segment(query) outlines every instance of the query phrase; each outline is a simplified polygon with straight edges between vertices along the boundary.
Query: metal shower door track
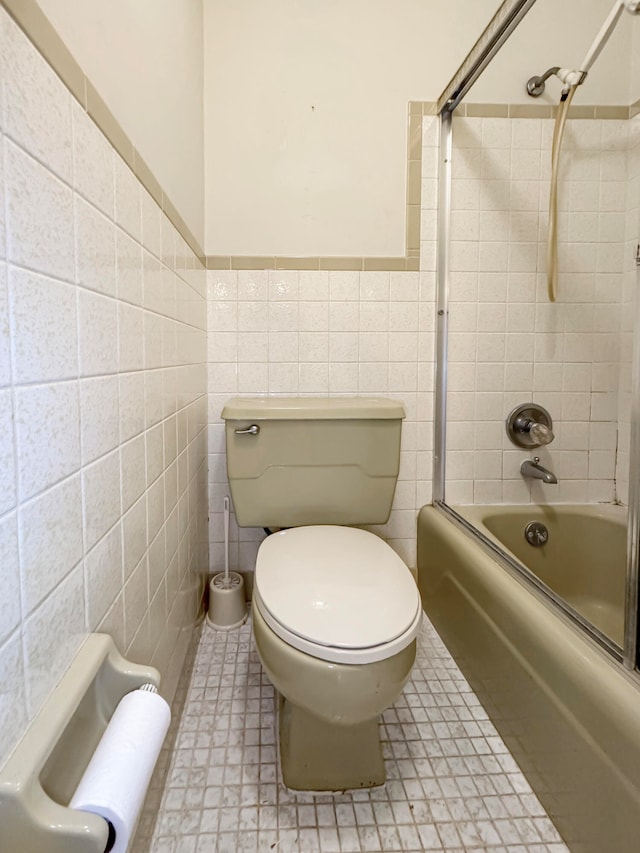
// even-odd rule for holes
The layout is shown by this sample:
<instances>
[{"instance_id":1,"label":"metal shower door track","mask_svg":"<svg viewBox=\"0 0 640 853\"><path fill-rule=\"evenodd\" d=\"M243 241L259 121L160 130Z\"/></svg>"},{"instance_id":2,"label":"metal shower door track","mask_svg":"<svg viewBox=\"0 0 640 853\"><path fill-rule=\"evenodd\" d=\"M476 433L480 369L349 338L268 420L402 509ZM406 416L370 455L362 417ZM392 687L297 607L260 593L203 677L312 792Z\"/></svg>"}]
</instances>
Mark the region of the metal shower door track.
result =
<instances>
[{"instance_id":1,"label":"metal shower door track","mask_svg":"<svg viewBox=\"0 0 640 853\"><path fill-rule=\"evenodd\" d=\"M452 112L476 80L536 1L537 0L504 0L483 32L439 98L437 105L438 113Z\"/></svg>"}]
</instances>

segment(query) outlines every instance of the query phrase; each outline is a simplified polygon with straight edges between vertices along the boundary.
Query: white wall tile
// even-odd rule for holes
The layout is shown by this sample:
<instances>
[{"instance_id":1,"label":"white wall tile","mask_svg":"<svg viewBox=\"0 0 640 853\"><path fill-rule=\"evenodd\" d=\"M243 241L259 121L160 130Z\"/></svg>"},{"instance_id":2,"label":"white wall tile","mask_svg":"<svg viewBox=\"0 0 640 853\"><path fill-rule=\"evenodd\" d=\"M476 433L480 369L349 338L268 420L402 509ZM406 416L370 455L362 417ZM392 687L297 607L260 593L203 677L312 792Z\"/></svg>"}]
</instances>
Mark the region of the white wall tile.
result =
<instances>
[{"instance_id":1,"label":"white wall tile","mask_svg":"<svg viewBox=\"0 0 640 853\"><path fill-rule=\"evenodd\" d=\"M299 311L297 302L281 301L269 301L268 320L269 324L268 329L272 332L285 332L297 327L299 323Z\"/></svg>"},{"instance_id":2,"label":"white wall tile","mask_svg":"<svg viewBox=\"0 0 640 853\"><path fill-rule=\"evenodd\" d=\"M85 548L90 549L117 521L121 514L120 475L119 453L115 451L83 469L82 478L84 533Z\"/></svg>"},{"instance_id":3,"label":"white wall tile","mask_svg":"<svg viewBox=\"0 0 640 853\"><path fill-rule=\"evenodd\" d=\"M25 500L79 469L80 465L80 428L78 382L65 382L53 384L19 388L15 391L18 476L21 498Z\"/></svg>"},{"instance_id":4,"label":"white wall tile","mask_svg":"<svg viewBox=\"0 0 640 853\"><path fill-rule=\"evenodd\" d=\"M144 362L145 368L153 370L163 367L163 339L164 325L162 317L149 311L143 312L143 318Z\"/></svg>"},{"instance_id":5,"label":"white wall tile","mask_svg":"<svg viewBox=\"0 0 640 853\"><path fill-rule=\"evenodd\" d=\"M329 325L329 307L328 302L316 301L301 301L299 304L299 331L328 331Z\"/></svg>"},{"instance_id":6,"label":"white wall tile","mask_svg":"<svg viewBox=\"0 0 640 853\"><path fill-rule=\"evenodd\" d=\"M360 326L359 321L359 309L360 305L359 302L345 301L331 301L329 308L329 331L334 332L342 331L347 332L358 331Z\"/></svg>"},{"instance_id":7,"label":"white wall tile","mask_svg":"<svg viewBox=\"0 0 640 853\"><path fill-rule=\"evenodd\" d=\"M87 626L89 630L96 630L101 621L122 589L124 584L123 573L122 544L120 524L117 524L92 550L87 553L84 563L87 610Z\"/></svg>"},{"instance_id":8,"label":"white wall tile","mask_svg":"<svg viewBox=\"0 0 640 853\"><path fill-rule=\"evenodd\" d=\"M80 385L81 443L82 451L82 465L87 464L117 447L119 440L119 426L118 379L115 375L81 380Z\"/></svg>"},{"instance_id":9,"label":"white wall tile","mask_svg":"<svg viewBox=\"0 0 640 853\"><path fill-rule=\"evenodd\" d=\"M132 640L142 621L149 604L147 570L146 559L140 561L132 572L126 583L124 590L125 606L125 643L129 644Z\"/></svg>"},{"instance_id":10,"label":"white wall tile","mask_svg":"<svg viewBox=\"0 0 640 853\"><path fill-rule=\"evenodd\" d=\"M122 520L123 540L123 562L125 578L129 577L142 559L146 551L148 543L147 514L147 499L143 496L125 513ZM146 576L146 563L144 571Z\"/></svg>"},{"instance_id":11,"label":"white wall tile","mask_svg":"<svg viewBox=\"0 0 640 853\"><path fill-rule=\"evenodd\" d=\"M145 391L145 375L142 371L122 374L118 378L119 392L120 440L123 442L139 434L145 428L145 407L140 403L144 401Z\"/></svg>"},{"instance_id":12,"label":"white wall tile","mask_svg":"<svg viewBox=\"0 0 640 853\"><path fill-rule=\"evenodd\" d=\"M12 269L9 278L10 310L13 345L13 368L15 381L19 383L48 381L71 378L78 375L78 358L76 296L74 286L23 270Z\"/></svg>"},{"instance_id":13,"label":"white wall tile","mask_svg":"<svg viewBox=\"0 0 640 853\"><path fill-rule=\"evenodd\" d=\"M11 350L9 316L9 303L6 265L0 262L0 387L11 384Z\"/></svg>"},{"instance_id":14,"label":"white wall tile","mask_svg":"<svg viewBox=\"0 0 640 853\"><path fill-rule=\"evenodd\" d=\"M298 336L299 351L304 354L304 360L311 362L328 362L329 358L329 334L326 332L300 332Z\"/></svg>"},{"instance_id":15,"label":"white wall tile","mask_svg":"<svg viewBox=\"0 0 640 853\"><path fill-rule=\"evenodd\" d=\"M299 297L299 273L295 270L286 271L274 270L269 270L268 277L269 299L275 301L296 301Z\"/></svg>"},{"instance_id":16,"label":"white wall tile","mask_svg":"<svg viewBox=\"0 0 640 853\"><path fill-rule=\"evenodd\" d=\"M334 393L339 395L350 394L356 394L358 390L358 365L354 363L350 364L331 363L329 366L329 385L330 393Z\"/></svg>"},{"instance_id":17,"label":"white wall tile","mask_svg":"<svg viewBox=\"0 0 640 853\"><path fill-rule=\"evenodd\" d=\"M164 485L162 476L153 482L148 489L147 494L147 519L148 535L150 542L157 536L161 529L163 521L165 509L164 500Z\"/></svg>"},{"instance_id":18,"label":"white wall tile","mask_svg":"<svg viewBox=\"0 0 640 853\"><path fill-rule=\"evenodd\" d=\"M301 394L315 394L324 395L328 394L329 388L329 376L328 365L324 364L311 363L301 362L299 366L299 389Z\"/></svg>"},{"instance_id":19,"label":"white wall tile","mask_svg":"<svg viewBox=\"0 0 640 853\"><path fill-rule=\"evenodd\" d=\"M329 286L330 272L322 272L300 271L298 275L299 299L302 301L322 301L327 302L329 298Z\"/></svg>"},{"instance_id":20,"label":"white wall tile","mask_svg":"<svg viewBox=\"0 0 640 853\"><path fill-rule=\"evenodd\" d=\"M2 568L3 596L0 600L0 644L4 643L21 621L20 577L17 526L16 513L10 513L0 520L0 564Z\"/></svg>"},{"instance_id":21,"label":"white wall tile","mask_svg":"<svg viewBox=\"0 0 640 853\"><path fill-rule=\"evenodd\" d=\"M21 505L19 513L20 552L20 565L22 588L22 607L25 615L33 611L55 588L78 563L83 555L81 486L79 475L75 475L36 498Z\"/></svg>"},{"instance_id":22,"label":"white wall tile","mask_svg":"<svg viewBox=\"0 0 640 853\"><path fill-rule=\"evenodd\" d=\"M338 272L329 272L330 302L344 301L353 302L359 299L360 286L359 281L359 273L355 272L342 271Z\"/></svg>"},{"instance_id":23,"label":"white wall tile","mask_svg":"<svg viewBox=\"0 0 640 853\"><path fill-rule=\"evenodd\" d=\"M142 188L141 193L142 229L142 242L147 251L151 252L156 258L160 258L162 253L160 209L156 203L146 190Z\"/></svg>"},{"instance_id":24,"label":"white wall tile","mask_svg":"<svg viewBox=\"0 0 640 853\"><path fill-rule=\"evenodd\" d=\"M27 699L30 716L34 716L68 667L86 635L84 588L82 565L78 565L47 599L24 623L24 638L26 657Z\"/></svg>"},{"instance_id":25,"label":"white wall tile","mask_svg":"<svg viewBox=\"0 0 640 853\"><path fill-rule=\"evenodd\" d=\"M159 424L147 430L145 437L146 443L146 471L147 485L151 484L161 475L165 468L163 455L164 433L163 424Z\"/></svg>"},{"instance_id":26,"label":"white wall tile","mask_svg":"<svg viewBox=\"0 0 640 853\"><path fill-rule=\"evenodd\" d=\"M236 272L217 272L208 274L209 285L215 291L209 296L219 300L237 299L241 301L262 301L268 299L269 289L269 273L265 270L244 270Z\"/></svg>"},{"instance_id":27,"label":"white wall tile","mask_svg":"<svg viewBox=\"0 0 640 853\"><path fill-rule=\"evenodd\" d=\"M164 382L163 371L159 370L146 370L144 374L145 394L144 393L145 405L145 426L150 427L162 420L164 411Z\"/></svg>"},{"instance_id":28,"label":"white wall tile","mask_svg":"<svg viewBox=\"0 0 640 853\"><path fill-rule=\"evenodd\" d=\"M146 488L146 467L145 436L141 434L120 446L121 462L122 494L123 513L127 511L144 493Z\"/></svg>"},{"instance_id":29,"label":"white wall tile","mask_svg":"<svg viewBox=\"0 0 640 853\"><path fill-rule=\"evenodd\" d=\"M12 509L16 503L16 474L14 458L14 427L13 406L11 396L11 390L0 391L0 514Z\"/></svg>"},{"instance_id":30,"label":"white wall tile","mask_svg":"<svg viewBox=\"0 0 640 853\"><path fill-rule=\"evenodd\" d=\"M87 203L80 197L75 198L77 283L89 289L111 296L116 296L116 266L115 233L112 222L93 206Z\"/></svg>"},{"instance_id":31,"label":"white wall tile","mask_svg":"<svg viewBox=\"0 0 640 853\"><path fill-rule=\"evenodd\" d=\"M231 332L238 328L244 331L266 331L268 327L268 305L257 302L243 302L239 304L234 301L209 301L208 306L208 329L213 333L218 331L225 332Z\"/></svg>"},{"instance_id":32,"label":"white wall tile","mask_svg":"<svg viewBox=\"0 0 640 853\"><path fill-rule=\"evenodd\" d=\"M5 145L6 200L7 218L7 258L16 264L69 281L74 280L74 244L73 199L72 191L51 173L11 143Z\"/></svg>"},{"instance_id":33,"label":"white wall tile","mask_svg":"<svg viewBox=\"0 0 640 853\"><path fill-rule=\"evenodd\" d=\"M143 281L142 247L122 230L117 230L116 237L117 279L117 294L119 299L138 305L142 305Z\"/></svg>"},{"instance_id":34,"label":"white wall tile","mask_svg":"<svg viewBox=\"0 0 640 853\"><path fill-rule=\"evenodd\" d=\"M1 59L1 75L4 86L3 126L8 136L68 184L72 179L71 95L45 60L33 49L26 36L16 27L7 28Z\"/></svg>"},{"instance_id":35,"label":"white wall tile","mask_svg":"<svg viewBox=\"0 0 640 853\"><path fill-rule=\"evenodd\" d=\"M113 218L114 212L114 168L113 164L114 154L113 149L96 125L75 100L72 104L74 182L77 191L106 215Z\"/></svg>"},{"instance_id":36,"label":"white wall tile","mask_svg":"<svg viewBox=\"0 0 640 853\"><path fill-rule=\"evenodd\" d=\"M4 259L7 253L6 238L5 203L5 178L4 155L4 146L0 146L0 259Z\"/></svg>"},{"instance_id":37,"label":"white wall tile","mask_svg":"<svg viewBox=\"0 0 640 853\"><path fill-rule=\"evenodd\" d=\"M140 192L140 184L131 170L119 156L115 154L114 159L115 193L115 222L135 240L140 242L142 237L142 221Z\"/></svg>"},{"instance_id":38,"label":"white wall tile","mask_svg":"<svg viewBox=\"0 0 640 853\"><path fill-rule=\"evenodd\" d=\"M4 763L24 732L29 719L27 708L25 684L25 675L21 636L17 632L0 647L0 727L3 733L3 737L0 741L0 763Z\"/></svg>"},{"instance_id":39,"label":"white wall tile","mask_svg":"<svg viewBox=\"0 0 640 853\"><path fill-rule=\"evenodd\" d=\"M124 594L122 591L116 598L111 607L96 628L99 633L108 633L113 639L116 647L121 653L126 649L125 638Z\"/></svg>"},{"instance_id":40,"label":"white wall tile","mask_svg":"<svg viewBox=\"0 0 640 853\"><path fill-rule=\"evenodd\" d=\"M123 372L141 370L144 366L144 347L145 343L143 327L143 310L135 306L120 302L117 307L118 315L118 371Z\"/></svg>"},{"instance_id":41,"label":"white wall tile","mask_svg":"<svg viewBox=\"0 0 640 853\"><path fill-rule=\"evenodd\" d=\"M143 306L152 311L162 311L163 307L163 289L162 266L159 260L153 255L147 251L143 251Z\"/></svg>"},{"instance_id":42,"label":"white wall tile","mask_svg":"<svg viewBox=\"0 0 640 853\"><path fill-rule=\"evenodd\" d=\"M80 372L82 376L88 376L118 372L117 304L114 299L80 289L78 296Z\"/></svg>"}]
</instances>

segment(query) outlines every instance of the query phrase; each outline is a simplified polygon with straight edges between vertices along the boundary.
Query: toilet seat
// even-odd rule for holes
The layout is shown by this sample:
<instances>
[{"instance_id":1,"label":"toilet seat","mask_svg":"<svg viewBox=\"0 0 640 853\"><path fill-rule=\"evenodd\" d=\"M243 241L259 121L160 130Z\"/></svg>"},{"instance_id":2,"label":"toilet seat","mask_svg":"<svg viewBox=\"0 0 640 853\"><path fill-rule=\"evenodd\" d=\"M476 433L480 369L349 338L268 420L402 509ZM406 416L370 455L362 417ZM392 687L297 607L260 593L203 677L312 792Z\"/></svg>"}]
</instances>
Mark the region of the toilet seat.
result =
<instances>
[{"instance_id":1,"label":"toilet seat","mask_svg":"<svg viewBox=\"0 0 640 853\"><path fill-rule=\"evenodd\" d=\"M254 601L265 621L282 640L300 651L330 662L360 664L382 661L401 651L413 641L419 629L422 611L420 597L413 576L402 560L382 539L367 531L332 525L315 525L285 530L267 537L259 549L256 565Z\"/></svg>"}]
</instances>

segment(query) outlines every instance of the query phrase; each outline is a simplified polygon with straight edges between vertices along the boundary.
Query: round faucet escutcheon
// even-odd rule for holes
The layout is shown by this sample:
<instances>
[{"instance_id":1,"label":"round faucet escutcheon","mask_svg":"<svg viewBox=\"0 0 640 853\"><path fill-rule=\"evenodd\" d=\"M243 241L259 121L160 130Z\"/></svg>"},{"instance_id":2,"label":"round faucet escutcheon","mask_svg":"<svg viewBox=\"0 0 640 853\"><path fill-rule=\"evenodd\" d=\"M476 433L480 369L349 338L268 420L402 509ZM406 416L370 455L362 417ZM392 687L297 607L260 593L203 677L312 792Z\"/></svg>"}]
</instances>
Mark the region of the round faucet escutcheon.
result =
<instances>
[{"instance_id":1,"label":"round faucet escutcheon","mask_svg":"<svg viewBox=\"0 0 640 853\"><path fill-rule=\"evenodd\" d=\"M513 409L506 420L506 432L511 442L516 446L527 449L532 449L550 444L554 439L553 424L549 411L534 403L524 403Z\"/></svg>"}]
</instances>

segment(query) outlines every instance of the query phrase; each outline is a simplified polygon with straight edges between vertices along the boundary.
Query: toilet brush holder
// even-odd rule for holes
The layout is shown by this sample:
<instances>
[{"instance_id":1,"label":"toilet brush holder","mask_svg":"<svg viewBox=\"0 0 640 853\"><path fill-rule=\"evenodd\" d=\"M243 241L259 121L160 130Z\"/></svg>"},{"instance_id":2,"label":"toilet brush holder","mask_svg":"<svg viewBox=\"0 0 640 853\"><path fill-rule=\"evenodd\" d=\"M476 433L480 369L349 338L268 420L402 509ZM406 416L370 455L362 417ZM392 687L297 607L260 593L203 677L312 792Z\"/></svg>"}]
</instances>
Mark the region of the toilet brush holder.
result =
<instances>
[{"instance_id":1,"label":"toilet brush holder","mask_svg":"<svg viewBox=\"0 0 640 853\"><path fill-rule=\"evenodd\" d=\"M209 607L207 617L207 622L213 629L225 631L240 627L247 620L247 604L245 598L245 589L243 576L236 572L229 572L227 576L223 571L213 577L209 585Z\"/></svg>"}]
</instances>

